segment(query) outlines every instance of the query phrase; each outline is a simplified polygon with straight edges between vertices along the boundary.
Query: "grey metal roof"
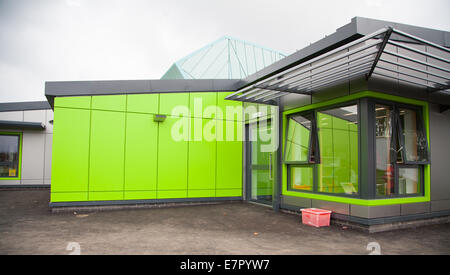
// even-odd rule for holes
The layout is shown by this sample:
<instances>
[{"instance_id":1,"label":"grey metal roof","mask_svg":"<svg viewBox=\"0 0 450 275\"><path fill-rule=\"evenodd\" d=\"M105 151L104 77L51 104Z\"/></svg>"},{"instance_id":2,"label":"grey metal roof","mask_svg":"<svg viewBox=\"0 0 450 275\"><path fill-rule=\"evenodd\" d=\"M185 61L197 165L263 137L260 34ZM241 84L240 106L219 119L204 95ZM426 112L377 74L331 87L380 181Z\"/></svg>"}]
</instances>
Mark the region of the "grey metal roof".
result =
<instances>
[{"instance_id":1,"label":"grey metal roof","mask_svg":"<svg viewBox=\"0 0 450 275\"><path fill-rule=\"evenodd\" d=\"M33 110L40 110L51 109L51 107L48 101L33 101L31 102L16 102L4 103L0 103L0 112L18 111Z\"/></svg>"},{"instance_id":2,"label":"grey metal roof","mask_svg":"<svg viewBox=\"0 0 450 275\"><path fill-rule=\"evenodd\" d=\"M243 88L226 98L234 100L270 104L277 104L273 100L292 93L309 95L313 92L363 76L368 80L374 75L398 82L406 83L425 88L428 93L450 89L450 49L391 27L384 27L372 33L297 65L286 69Z\"/></svg>"}]
</instances>

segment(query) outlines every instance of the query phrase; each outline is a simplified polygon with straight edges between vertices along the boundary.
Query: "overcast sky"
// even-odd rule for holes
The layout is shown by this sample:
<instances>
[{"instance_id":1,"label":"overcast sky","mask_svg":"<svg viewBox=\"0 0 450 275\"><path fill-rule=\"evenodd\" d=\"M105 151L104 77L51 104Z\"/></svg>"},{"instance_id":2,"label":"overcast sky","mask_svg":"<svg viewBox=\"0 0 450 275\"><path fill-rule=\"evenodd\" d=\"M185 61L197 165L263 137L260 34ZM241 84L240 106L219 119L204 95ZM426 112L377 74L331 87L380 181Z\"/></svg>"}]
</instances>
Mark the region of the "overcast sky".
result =
<instances>
[{"instance_id":1,"label":"overcast sky","mask_svg":"<svg viewBox=\"0 0 450 275\"><path fill-rule=\"evenodd\" d=\"M0 0L0 102L44 100L44 81L132 79L159 79L173 62L224 35L232 36L289 54L332 33L338 28L350 22L352 17L360 16L450 31L450 0L300 0L293 1L283 0L144 0Z\"/></svg>"}]
</instances>

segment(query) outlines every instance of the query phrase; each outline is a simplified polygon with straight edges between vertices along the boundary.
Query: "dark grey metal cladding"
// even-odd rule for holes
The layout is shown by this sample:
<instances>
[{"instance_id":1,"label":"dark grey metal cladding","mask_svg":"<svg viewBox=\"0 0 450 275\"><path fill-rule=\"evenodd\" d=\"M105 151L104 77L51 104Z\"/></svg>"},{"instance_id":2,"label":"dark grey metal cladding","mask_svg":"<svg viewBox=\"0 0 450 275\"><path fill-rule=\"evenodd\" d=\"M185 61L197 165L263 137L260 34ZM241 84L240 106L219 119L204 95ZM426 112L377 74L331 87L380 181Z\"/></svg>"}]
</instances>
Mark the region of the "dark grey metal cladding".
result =
<instances>
[{"instance_id":1,"label":"dark grey metal cladding","mask_svg":"<svg viewBox=\"0 0 450 275\"><path fill-rule=\"evenodd\" d=\"M0 103L0 112L20 111L33 110L42 110L51 109L49 102L45 101L33 101L31 102L18 102L4 103Z\"/></svg>"},{"instance_id":2,"label":"dark grey metal cladding","mask_svg":"<svg viewBox=\"0 0 450 275\"><path fill-rule=\"evenodd\" d=\"M238 86L239 80L225 80L211 79L207 80L199 79L192 80L176 79L174 80L121 80L99 81L75 81L53 82L46 82L45 87L45 94L48 96L72 96L95 95L131 94L138 93L159 93L182 92L200 92L223 91L234 91Z\"/></svg>"},{"instance_id":3,"label":"dark grey metal cladding","mask_svg":"<svg viewBox=\"0 0 450 275\"><path fill-rule=\"evenodd\" d=\"M46 126L42 123L38 122L33 122L13 121L8 121L0 120L0 129L10 129L15 130L19 129L20 130L44 130Z\"/></svg>"},{"instance_id":4,"label":"dark grey metal cladding","mask_svg":"<svg viewBox=\"0 0 450 275\"><path fill-rule=\"evenodd\" d=\"M448 111L441 113L438 105L430 104L429 117L430 136L431 160L432 165L430 166L431 172L431 188L430 193L431 197L431 201L446 200L450 200L450 186L449 182L450 176L450 171L449 167L450 159L450 147L448 143L450 135L450 112ZM449 206L450 210L450 203Z\"/></svg>"},{"instance_id":5,"label":"dark grey metal cladding","mask_svg":"<svg viewBox=\"0 0 450 275\"><path fill-rule=\"evenodd\" d=\"M239 86L239 80L217 79L191 79L187 80L181 79L176 79L172 80L119 80L97 81L75 81L45 82L45 94L49 102L53 107L53 100L55 96L80 96L103 95L131 94L154 93L198 92L223 92L236 90Z\"/></svg>"}]
</instances>

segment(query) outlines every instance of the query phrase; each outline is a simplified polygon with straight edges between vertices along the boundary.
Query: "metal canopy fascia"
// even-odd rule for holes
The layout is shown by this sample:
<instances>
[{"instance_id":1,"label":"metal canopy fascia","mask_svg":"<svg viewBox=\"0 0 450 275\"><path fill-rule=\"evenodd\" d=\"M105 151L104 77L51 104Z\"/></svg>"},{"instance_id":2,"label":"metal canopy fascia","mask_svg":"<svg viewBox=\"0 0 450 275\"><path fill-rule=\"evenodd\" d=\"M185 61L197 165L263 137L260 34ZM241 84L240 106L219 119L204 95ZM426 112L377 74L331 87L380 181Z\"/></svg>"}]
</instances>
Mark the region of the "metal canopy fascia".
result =
<instances>
[{"instance_id":1,"label":"metal canopy fascia","mask_svg":"<svg viewBox=\"0 0 450 275\"><path fill-rule=\"evenodd\" d=\"M47 127L42 123L36 122L30 122L14 121L10 121L0 120L0 129L4 129L23 130L43 130Z\"/></svg>"},{"instance_id":2,"label":"metal canopy fascia","mask_svg":"<svg viewBox=\"0 0 450 275\"><path fill-rule=\"evenodd\" d=\"M425 87L430 93L450 89L450 49L436 44L391 27L385 27L342 46L266 78L260 80L249 86L239 89L234 93L226 97L226 99L248 102L254 102L268 104L276 104L275 100L289 94L311 94L316 91L354 79L365 76L367 80L373 76L377 76L418 86ZM393 51L392 47L402 50ZM402 42L398 42L398 38L402 38Z\"/></svg>"}]
</instances>

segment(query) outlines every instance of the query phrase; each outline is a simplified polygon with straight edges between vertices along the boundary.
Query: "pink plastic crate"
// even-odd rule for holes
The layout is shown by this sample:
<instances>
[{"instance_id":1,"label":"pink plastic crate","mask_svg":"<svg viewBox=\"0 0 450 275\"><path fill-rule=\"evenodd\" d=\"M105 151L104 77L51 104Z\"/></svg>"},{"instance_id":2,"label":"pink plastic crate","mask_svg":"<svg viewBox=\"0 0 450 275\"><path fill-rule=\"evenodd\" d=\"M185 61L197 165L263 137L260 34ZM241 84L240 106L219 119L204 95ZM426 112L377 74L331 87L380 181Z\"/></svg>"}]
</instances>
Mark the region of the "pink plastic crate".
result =
<instances>
[{"instance_id":1,"label":"pink plastic crate","mask_svg":"<svg viewBox=\"0 0 450 275\"><path fill-rule=\"evenodd\" d=\"M329 226L330 224L330 218L332 211L314 208L309 208L305 209L301 209L302 215L302 222L303 224L310 225L316 227Z\"/></svg>"}]
</instances>

